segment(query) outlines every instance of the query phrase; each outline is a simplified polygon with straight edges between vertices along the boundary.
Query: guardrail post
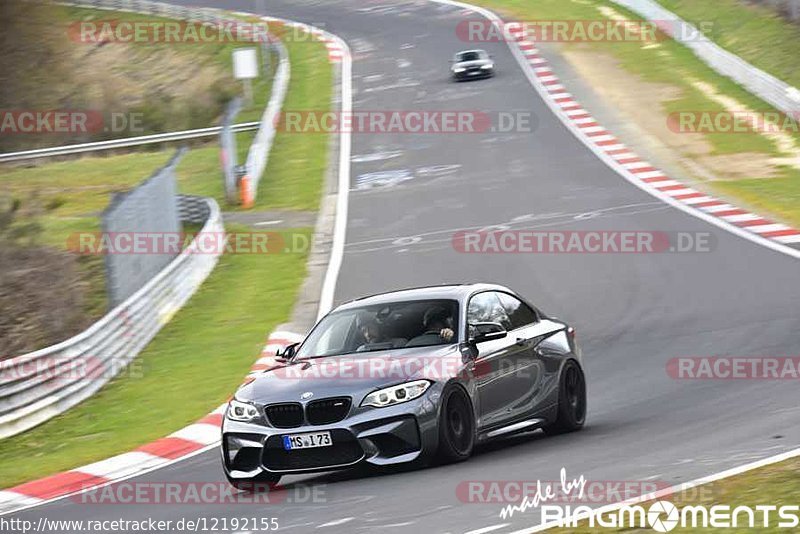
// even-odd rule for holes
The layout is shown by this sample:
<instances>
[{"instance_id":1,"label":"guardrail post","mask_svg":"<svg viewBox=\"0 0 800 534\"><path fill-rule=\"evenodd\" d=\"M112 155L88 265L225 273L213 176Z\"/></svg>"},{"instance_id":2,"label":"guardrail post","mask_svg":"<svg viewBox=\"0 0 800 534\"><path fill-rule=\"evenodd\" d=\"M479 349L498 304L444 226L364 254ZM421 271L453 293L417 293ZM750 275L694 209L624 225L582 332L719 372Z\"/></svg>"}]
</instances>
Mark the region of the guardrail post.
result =
<instances>
[{"instance_id":1,"label":"guardrail post","mask_svg":"<svg viewBox=\"0 0 800 534\"><path fill-rule=\"evenodd\" d=\"M252 189L252 183L250 178L245 171L239 181L239 190L241 207L249 209L254 205L254 195Z\"/></svg>"}]
</instances>

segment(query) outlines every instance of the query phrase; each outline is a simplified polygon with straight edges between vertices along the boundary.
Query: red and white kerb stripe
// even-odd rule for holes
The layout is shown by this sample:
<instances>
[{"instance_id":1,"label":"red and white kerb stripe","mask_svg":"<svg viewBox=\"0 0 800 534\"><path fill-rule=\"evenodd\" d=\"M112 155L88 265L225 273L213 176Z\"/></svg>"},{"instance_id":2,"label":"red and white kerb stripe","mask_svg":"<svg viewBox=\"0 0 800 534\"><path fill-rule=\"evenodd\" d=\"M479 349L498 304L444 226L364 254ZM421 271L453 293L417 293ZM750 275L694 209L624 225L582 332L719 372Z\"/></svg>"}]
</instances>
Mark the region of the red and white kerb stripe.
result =
<instances>
[{"instance_id":1,"label":"red and white kerb stripe","mask_svg":"<svg viewBox=\"0 0 800 534\"><path fill-rule=\"evenodd\" d=\"M133 451L122 454L97 462L0 491L0 513L14 510L103 485L168 463L219 443L223 415L227 407L227 403L220 406L200 420L165 437L140 447ZM285 346L302 340L303 336L294 333L277 331L270 335L261 357L254 365L249 376L267 369L275 365L274 356L277 351Z\"/></svg>"},{"instance_id":2,"label":"red and white kerb stripe","mask_svg":"<svg viewBox=\"0 0 800 534\"><path fill-rule=\"evenodd\" d=\"M782 224L732 205L671 178L648 162L642 159L600 124L564 87L546 59L541 54L533 40L527 36L521 24L508 23L506 29L525 57L536 78L552 101L557 105L587 139L637 180L659 192L686 205L765 238L800 249L800 230Z\"/></svg>"}]
</instances>

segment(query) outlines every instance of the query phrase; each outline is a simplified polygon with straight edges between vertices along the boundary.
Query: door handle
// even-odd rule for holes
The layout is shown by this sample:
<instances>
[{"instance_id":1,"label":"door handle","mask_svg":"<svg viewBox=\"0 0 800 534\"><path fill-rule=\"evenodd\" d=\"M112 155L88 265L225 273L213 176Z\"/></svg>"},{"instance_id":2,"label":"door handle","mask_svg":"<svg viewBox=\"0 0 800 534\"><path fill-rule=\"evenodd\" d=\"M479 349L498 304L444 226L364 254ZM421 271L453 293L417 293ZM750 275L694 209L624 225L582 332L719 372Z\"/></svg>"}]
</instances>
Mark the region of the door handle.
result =
<instances>
[{"instance_id":1,"label":"door handle","mask_svg":"<svg viewBox=\"0 0 800 534\"><path fill-rule=\"evenodd\" d=\"M524 338L517 338L516 343L519 346L526 346L529 344L529 340Z\"/></svg>"}]
</instances>

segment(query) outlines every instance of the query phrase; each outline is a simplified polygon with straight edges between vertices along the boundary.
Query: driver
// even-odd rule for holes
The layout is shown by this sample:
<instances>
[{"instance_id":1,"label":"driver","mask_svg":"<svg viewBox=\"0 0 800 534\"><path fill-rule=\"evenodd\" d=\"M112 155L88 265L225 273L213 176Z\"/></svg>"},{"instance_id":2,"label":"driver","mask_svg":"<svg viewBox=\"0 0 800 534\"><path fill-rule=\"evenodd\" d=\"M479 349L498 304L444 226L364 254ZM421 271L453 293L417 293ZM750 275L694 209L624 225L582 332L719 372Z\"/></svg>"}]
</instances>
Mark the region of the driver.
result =
<instances>
[{"instance_id":1,"label":"driver","mask_svg":"<svg viewBox=\"0 0 800 534\"><path fill-rule=\"evenodd\" d=\"M426 311L423 317L423 325L424 329L422 334L410 340L406 346L420 346L441 344L443 341L449 343L454 337L454 331L452 327L452 318L449 312L443 306L434 306Z\"/></svg>"},{"instance_id":2,"label":"driver","mask_svg":"<svg viewBox=\"0 0 800 534\"><path fill-rule=\"evenodd\" d=\"M423 325L425 329L425 334L438 334L443 341L450 342L454 336L454 332L451 327L452 323L452 319L447 311L442 306L436 306L427 310L423 318Z\"/></svg>"}]
</instances>

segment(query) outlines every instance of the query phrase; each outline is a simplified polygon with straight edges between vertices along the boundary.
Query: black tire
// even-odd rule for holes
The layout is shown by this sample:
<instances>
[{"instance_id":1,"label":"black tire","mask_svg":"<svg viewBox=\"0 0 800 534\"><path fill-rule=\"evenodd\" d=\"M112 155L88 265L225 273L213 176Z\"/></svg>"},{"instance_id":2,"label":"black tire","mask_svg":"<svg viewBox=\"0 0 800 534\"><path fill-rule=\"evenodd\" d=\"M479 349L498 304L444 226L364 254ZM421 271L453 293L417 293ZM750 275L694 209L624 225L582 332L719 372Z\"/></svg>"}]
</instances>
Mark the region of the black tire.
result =
<instances>
[{"instance_id":1,"label":"black tire","mask_svg":"<svg viewBox=\"0 0 800 534\"><path fill-rule=\"evenodd\" d=\"M272 490L279 482L282 476L268 473L261 473L260 475L247 479L233 479L226 475L228 482L235 488L242 491L252 493L266 493Z\"/></svg>"},{"instance_id":2,"label":"black tire","mask_svg":"<svg viewBox=\"0 0 800 534\"><path fill-rule=\"evenodd\" d=\"M442 395L442 406L439 421L439 443L436 457L443 463L451 463L467 460L472 454L475 441L475 422L471 402L465 391L460 387L454 385L446 387Z\"/></svg>"},{"instance_id":3,"label":"black tire","mask_svg":"<svg viewBox=\"0 0 800 534\"><path fill-rule=\"evenodd\" d=\"M579 430L584 426L586 415L587 402L585 376L579 365L573 360L569 360L563 368L559 383L557 418L554 422L543 427L544 432L550 435L562 434Z\"/></svg>"}]
</instances>

